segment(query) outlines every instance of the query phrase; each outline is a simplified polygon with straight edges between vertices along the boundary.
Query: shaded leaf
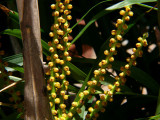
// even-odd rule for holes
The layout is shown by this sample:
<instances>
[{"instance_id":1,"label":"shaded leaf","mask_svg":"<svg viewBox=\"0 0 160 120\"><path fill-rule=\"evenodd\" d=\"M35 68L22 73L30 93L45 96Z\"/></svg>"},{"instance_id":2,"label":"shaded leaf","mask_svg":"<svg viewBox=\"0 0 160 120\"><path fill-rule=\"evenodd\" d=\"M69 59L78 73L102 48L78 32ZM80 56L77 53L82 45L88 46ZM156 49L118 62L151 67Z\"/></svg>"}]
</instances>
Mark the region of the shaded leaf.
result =
<instances>
[{"instance_id":1,"label":"shaded leaf","mask_svg":"<svg viewBox=\"0 0 160 120\"><path fill-rule=\"evenodd\" d=\"M79 98L79 93L83 91L85 88L87 84L87 82L90 78L90 76L92 72L93 69L91 69L84 82L81 88L77 94L75 100L73 101L77 102Z\"/></svg>"},{"instance_id":2,"label":"shaded leaf","mask_svg":"<svg viewBox=\"0 0 160 120\"><path fill-rule=\"evenodd\" d=\"M23 59L22 54L15 54L17 55L13 55L8 57L3 58L4 61L8 62L8 67L6 67L6 70L9 71L14 71L14 70L18 71L22 73L24 73L24 70L22 66L23 66Z\"/></svg>"},{"instance_id":3,"label":"shaded leaf","mask_svg":"<svg viewBox=\"0 0 160 120\"><path fill-rule=\"evenodd\" d=\"M13 11L11 11L10 13L9 11L9 16L15 23L19 24L19 17L17 12Z\"/></svg>"},{"instance_id":4,"label":"shaded leaf","mask_svg":"<svg viewBox=\"0 0 160 120\"><path fill-rule=\"evenodd\" d=\"M148 120L159 120L160 118L160 114L158 114L158 115L150 117L150 119Z\"/></svg>"},{"instance_id":5,"label":"shaded leaf","mask_svg":"<svg viewBox=\"0 0 160 120\"><path fill-rule=\"evenodd\" d=\"M68 65L70 69L72 74L71 75L74 79L79 80L84 80L85 79L87 75L81 70L77 67L71 63L69 62L65 63Z\"/></svg>"},{"instance_id":6,"label":"shaded leaf","mask_svg":"<svg viewBox=\"0 0 160 120\"><path fill-rule=\"evenodd\" d=\"M69 87L69 90L75 93L76 93L80 90L79 89L71 85L67 86Z\"/></svg>"},{"instance_id":7,"label":"shaded leaf","mask_svg":"<svg viewBox=\"0 0 160 120\"><path fill-rule=\"evenodd\" d=\"M112 0L107 0L100 2L92 7L92 8L87 11L85 15L83 15L79 21L73 26L72 27L71 29L74 29L78 24L79 23L88 15L91 11L99 5L106 2L111 1Z\"/></svg>"},{"instance_id":8,"label":"shaded leaf","mask_svg":"<svg viewBox=\"0 0 160 120\"><path fill-rule=\"evenodd\" d=\"M160 90L159 88L159 93L157 103L156 114L155 112L156 115L160 114Z\"/></svg>"},{"instance_id":9,"label":"shaded leaf","mask_svg":"<svg viewBox=\"0 0 160 120\"><path fill-rule=\"evenodd\" d=\"M130 77L134 79L138 82L142 84L152 91L153 93L157 94L157 93L159 89L159 84L148 74L142 70L136 67L132 67L131 69L131 73ZM119 61L115 61L113 64L113 68L119 71L120 71L120 67L124 66L126 64L123 62Z\"/></svg>"},{"instance_id":10,"label":"shaded leaf","mask_svg":"<svg viewBox=\"0 0 160 120\"><path fill-rule=\"evenodd\" d=\"M95 15L87 24L79 33L72 41L71 44L75 43L82 35L87 29L90 25L103 16L111 12L111 11L102 10L102 11Z\"/></svg>"},{"instance_id":11,"label":"shaded leaf","mask_svg":"<svg viewBox=\"0 0 160 120\"><path fill-rule=\"evenodd\" d=\"M72 57L72 62L83 63L87 63L94 64L96 60L97 59L84 58L82 58Z\"/></svg>"},{"instance_id":12,"label":"shaded leaf","mask_svg":"<svg viewBox=\"0 0 160 120\"><path fill-rule=\"evenodd\" d=\"M17 37L17 38L22 39L21 34L21 33L20 29L7 29L3 31L2 30L1 34L5 34ZM50 55L49 48L48 44L43 40L41 40L43 51L43 52L46 56Z\"/></svg>"},{"instance_id":13,"label":"shaded leaf","mask_svg":"<svg viewBox=\"0 0 160 120\"><path fill-rule=\"evenodd\" d=\"M15 55L14 55L3 58L4 61L15 64L21 66L23 65L23 58L22 54L17 54Z\"/></svg>"}]
</instances>

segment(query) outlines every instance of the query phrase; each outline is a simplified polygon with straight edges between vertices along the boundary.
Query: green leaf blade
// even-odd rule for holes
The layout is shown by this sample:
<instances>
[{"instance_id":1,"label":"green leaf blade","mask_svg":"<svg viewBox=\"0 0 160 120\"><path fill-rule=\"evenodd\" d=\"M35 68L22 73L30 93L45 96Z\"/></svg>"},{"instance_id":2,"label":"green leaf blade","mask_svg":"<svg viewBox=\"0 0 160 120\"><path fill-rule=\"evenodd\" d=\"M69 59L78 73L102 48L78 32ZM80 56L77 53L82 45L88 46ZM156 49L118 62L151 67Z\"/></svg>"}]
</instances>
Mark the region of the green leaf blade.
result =
<instances>
[{"instance_id":1,"label":"green leaf blade","mask_svg":"<svg viewBox=\"0 0 160 120\"><path fill-rule=\"evenodd\" d=\"M158 0L125 0L123 1L118 3L114 5L107 8L105 9L108 10L114 10L122 8L126 6L133 5L134 4L138 4L148 2L155 2Z\"/></svg>"}]
</instances>

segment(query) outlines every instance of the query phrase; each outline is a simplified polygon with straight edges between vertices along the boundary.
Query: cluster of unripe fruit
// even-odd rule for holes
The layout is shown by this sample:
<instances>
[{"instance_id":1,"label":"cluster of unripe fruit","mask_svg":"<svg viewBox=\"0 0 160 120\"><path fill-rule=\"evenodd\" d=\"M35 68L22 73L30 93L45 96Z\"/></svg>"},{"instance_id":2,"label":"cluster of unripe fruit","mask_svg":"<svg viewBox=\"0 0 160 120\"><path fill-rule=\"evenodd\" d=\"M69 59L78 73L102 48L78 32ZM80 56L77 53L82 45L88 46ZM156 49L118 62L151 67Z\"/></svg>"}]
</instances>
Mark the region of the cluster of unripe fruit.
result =
<instances>
[{"instance_id":1,"label":"cluster of unripe fruit","mask_svg":"<svg viewBox=\"0 0 160 120\"><path fill-rule=\"evenodd\" d=\"M71 58L68 53L67 48L71 45L68 41L68 36L72 31L69 27L69 22L67 21L72 19L71 15L68 15L71 13L70 9L72 9L72 5L70 3L71 0L64 0L63 2L60 0L56 0L56 4L52 4L51 7L54 11L51 16L54 16L54 23L51 27L52 32L49 33L49 35L53 40L48 42L49 47L50 45L49 51L51 52L51 56L47 56L48 64L51 70L45 74L50 75L50 77L47 82L47 88L50 95L49 95L51 110L55 120L63 120L72 119L75 113L81 113L81 109L80 109L87 99L91 99L96 93L96 89L101 87L101 81L105 81L105 75L108 71L107 70L112 68L112 62L114 62L114 58L113 56L117 54L116 48L121 47L121 42L123 39L123 35L125 31L128 27L125 21L129 21L131 16L134 16L130 6L125 7L125 10L120 10L120 15L122 15L122 19L118 19L115 25L117 29L111 31L112 38L110 38L109 49L104 51L105 58L99 62L99 68L93 72L95 76L87 82L87 86L86 90L78 93L79 98L73 101L70 108L67 113L65 109L67 107L63 101L68 99L68 95L65 94L68 88L69 83L66 79L66 75L70 75L71 73L68 66L66 65L66 61L71 61ZM112 84L108 85L108 91L104 91L103 95L100 95L100 99L96 101L93 107L88 107L88 114L86 115L86 119L91 119L96 120L99 115L98 112L105 112L105 107L108 101L111 102L113 101L113 96L116 92L120 92L120 85L123 85L126 81L125 75L130 75L130 69L132 65L136 66L136 58L142 56L142 52L141 47L147 45L146 36L142 37L144 38L139 37L138 39L139 43L135 44L137 48L133 48L134 53L131 57L126 59L128 63L124 67L120 67L122 72L118 74L120 75L114 77L115 81L113 85Z\"/></svg>"},{"instance_id":2,"label":"cluster of unripe fruit","mask_svg":"<svg viewBox=\"0 0 160 120\"><path fill-rule=\"evenodd\" d=\"M48 56L47 55L48 65L50 68L50 69L46 74L50 76L48 80L47 81L47 89L49 92L49 96L51 111L54 118L54 119L63 120L68 116L65 109L66 107L64 101L68 99L68 95L66 94L67 88L68 90L69 81L66 80L66 75L70 75L71 73L69 68L66 63L72 59L69 55L68 49L67 49L70 45L69 39L69 35L72 31L69 27L70 25L68 21L72 20L72 16L70 15L72 7L73 6L69 3L73 0L56 0L56 3L51 5L51 9L53 10L52 16L54 17L54 23L51 27L51 31L49 34L49 35L52 39L52 40L48 42L48 46L50 46L49 50L51 54L52 55Z\"/></svg>"},{"instance_id":3,"label":"cluster of unripe fruit","mask_svg":"<svg viewBox=\"0 0 160 120\"><path fill-rule=\"evenodd\" d=\"M91 107L87 110L90 112L86 115L86 119L90 120L91 119L96 120L99 115L98 112L104 112L105 110L105 108L103 108L107 105L107 101L112 102L113 100L113 96L116 92L120 92L120 85L124 85L126 81L126 80L125 76L128 75L128 77L131 73L129 69L130 69L132 65L136 66L136 59L137 57L141 57L143 53L141 49L142 49L143 46L147 46L147 42L146 40L147 36L145 33L143 37L144 38L140 37L138 39L139 43L135 44L137 48L133 48L133 53L135 53L131 55L131 57L126 59L128 63L123 67L121 67L121 73L119 73L119 76L115 76L115 81L113 85L111 84L108 85L108 91L104 91L103 95L100 96L100 100L97 100L95 105L93 106L95 107ZM103 75L106 74L106 68L108 64L110 69L111 68L111 64L108 63L114 61L113 55L117 54L116 50L116 47L120 47L120 45L119 41L123 40L122 39L122 35L123 35L124 31L123 30L127 29L127 24L126 26L125 21L129 21L130 20L130 16L133 16L133 12L131 10L130 12L130 7L126 7L126 11L122 10L120 11L120 15L124 16L123 17L122 19L118 19L116 24L117 30L113 30L112 29L111 34L116 37L110 39L110 45L109 43L110 50L105 50L104 53L107 57L106 56L106 60L102 60L99 64L100 69L94 71L94 77L98 80L96 81L98 82L105 79L104 78ZM99 75L100 79L97 79L98 78ZM89 83L88 85L90 86ZM119 34L123 34L121 35Z\"/></svg>"},{"instance_id":4,"label":"cluster of unripe fruit","mask_svg":"<svg viewBox=\"0 0 160 120\"><path fill-rule=\"evenodd\" d=\"M87 114L86 119L91 119L91 118L95 120L96 120L97 116L99 116L98 114L99 110L100 112L104 112L105 110L105 108L103 108L107 105L107 101L112 102L113 100L113 94L117 93L115 92L120 92L120 85L124 85L126 81L125 75L129 76L131 74L130 69L132 66L136 66L136 58L138 57L142 57L143 52L141 51L143 50L141 50L143 46L145 47L147 46L147 42L146 38L148 37L146 33L145 33L143 37L139 37L138 39L139 43L136 43L136 48L133 48L133 54L128 58L125 60L129 63L125 65L126 66L120 68L121 71L123 71L119 73L119 75L114 77L115 79L114 85L110 84L108 86L109 91L104 91L104 94L100 96L100 100L97 100L95 106L94 104L94 108L92 107L91 106L88 110L90 114Z\"/></svg>"},{"instance_id":5,"label":"cluster of unripe fruit","mask_svg":"<svg viewBox=\"0 0 160 120\"><path fill-rule=\"evenodd\" d=\"M102 60L99 64L100 69L94 70L94 76L91 80L87 82L87 89L82 92L79 93L79 99L75 101L72 102L72 107L70 108L68 118L72 118L75 113L75 112L79 113L81 112L80 108L84 103L86 99L91 99L93 95L94 96L97 87L101 87L101 81L104 81L104 76L107 72L107 68L112 68L111 62L114 62L114 57L112 56L117 54L116 49L117 46L118 48L122 45L120 43L122 40L122 36L124 32L128 27L125 23L125 21L129 21L131 15L132 16L133 16L133 12L129 9L131 8L129 7L124 8L126 9L125 11L123 10L120 11L120 15L124 16L123 17L122 19L118 19L116 24L117 30L112 30L111 33L113 36L114 37L110 39L110 43L109 45L110 49L109 50L105 50L104 53L106 56L106 58ZM116 89L116 91L120 91L119 85L120 87L120 82L117 80L114 85L117 87L115 87L112 85L107 86L109 87L110 91L106 91L103 93L105 94L100 96L100 100L97 101L94 107L89 107L88 110L90 114L88 114L86 115L86 119L95 119L99 116L98 111L104 112L105 110L105 108L104 108L107 104L107 100L112 101L113 101L113 97L114 89Z\"/></svg>"},{"instance_id":6,"label":"cluster of unripe fruit","mask_svg":"<svg viewBox=\"0 0 160 120\"><path fill-rule=\"evenodd\" d=\"M96 90L93 88L95 88L94 83L98 83L97 86L100 86L101 86L100 82L105 80L104 75L107 73L107 69L111 69L112 67L112 62L114 62L114 58L113 56L117 54L116 47L118 48L121 47L121 43L120 43L123 39L122 35L123 37L124 32L128 27L126 23L125 22L130 20L130 17L133 16L133 12L131 10L129 6L128 6L124 8L126 9L125 10L121 10L119 14L123 16L122 19L117 19L117 21L115 25L117 29L111 31L112 38L110 38L109 49L104 51L104 55L107 57L105 59L101 60L102 61L98 64L100 68L94 71L94 79L93 81L89 81L88 85L91 90L94 89L94 90L94 94ZM95 107L91 107L87 110L90 112L86 115L86 119L92 119L96 120L99 115L98 113L99 111L104 112L105 110L105 106L107 105L107 101L113 102L113 95L115 92L115 91L119 92L120 90L119 85L120 87L121 82L119 80L115 80L117 81L113 84L115 85L108 85L108 91L104 91L103 95L100 95L100 100L97 100L95 105L93 106ZM116 79L120 78L118 76L114 78ZM90 92L93 93L93 91Z\"/></svg>"}]
</instances>

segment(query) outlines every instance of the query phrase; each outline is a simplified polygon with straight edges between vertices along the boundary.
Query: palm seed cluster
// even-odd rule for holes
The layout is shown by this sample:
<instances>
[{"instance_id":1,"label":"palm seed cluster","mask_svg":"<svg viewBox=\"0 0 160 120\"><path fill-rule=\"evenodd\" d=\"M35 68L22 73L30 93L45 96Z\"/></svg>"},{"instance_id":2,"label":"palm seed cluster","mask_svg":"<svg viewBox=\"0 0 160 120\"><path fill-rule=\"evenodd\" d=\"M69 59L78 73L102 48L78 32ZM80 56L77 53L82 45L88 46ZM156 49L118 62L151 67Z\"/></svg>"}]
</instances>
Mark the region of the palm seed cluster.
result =
<instances>
[{"instance_id":1,"label":"palm seed cluster","mask_svg":"<svg viewBox=\"0 0 160 120\"><path fill-rule=\"evenodd\" d=\"M136 43L136 48L133 48L133 54L128 58L125 60L129 63L119 69L121 69L121 71L117 77L116 75L114 79L117 81L113 84L115 85L110 84L108 85L109 91L104 91L104 94L100 96L100 100L97 100L95 105L93 106L95 107L90 107L88 110L90 114L88 114L86 115L86 119L89 120L91 119L96 120L99 115L98 113L99 111L101 112L105 112L105 106L107 105L107 101L112 102L113 100L113 94L117 93L115 92L120 92L120 85L124 85L126 81L125 75L129 76L131 74L130 69L132 66L136 66L136 58L138 57L142 57L143 52L141 51L143 50L141 50L143 46L147 46L147 41L146 39L148 36L146 32L143 36L144 37L139 37L138 39L139 43Z\"/></svg>"},{"instance_id":2,"label":"palm seed cluster","mask_svg":"<svg viewBox=\"0 0 160 120\"><path fill-rule=\"evenodd\" d=\"M56 0L56 3L51 5L51 9L53 10L52 15L54 18L54 23L51 27L51 31L49 34L49 35L52 39L52 41L49 41L48 44L50 46L49 50L51 54L51 56L47 56L48 64L48 65L50 68L50 70L45 74L50 75L50 76L47 82L47 89L49 92L49 96L51 111L54 118L54 119L63 120L66 118L67 114L65 109L66 107L64 101L68 99L68 95L66 94L67 88L68 90L69 81L66 80L66 76L71 74L69 67L66 64L67 61L71 61L71 56L70 58L68 50L67 48L70 44L70 42L68 42L69 38L68 39L69 35L72 31L69 27L70 25L68 21L72 20L72 16L70 15L72 7L72 6L70 3L71 0Z\"/></svg>"},{"instance_id":3,"label":"palm seed cluster","mask_svg":"<svg viewBox=\"0 0 160 120\"><path fill-rule=\"evenodd\" d=\"M72 19L71 13L72 5L70 4L71 0L56 0L56 3L51 5L51 9L53 10L52 16L54 17L54 23L51 27L51 31L49 34L53 41L49 41L48 44L50 46L49 50L52 55L48 56L47 55L48 65L51 69L45 74L50 76L47 82L47 89L49 93L49 97L51 110L54 120L65 120L72 119L76 113L80 114L82 105L84 105L88 99L90 100L95 94L97 89L101 87L101 82L105 80L105 75L108 71L107 70L112 68L112 62L114 62L114 57L117 53L116 47L117 48L121 47L121 42L122 42L125 31L128 27L125 21L129 21L133 14L130 6L125 7L125 10L121 10L120 13L123 19L117 19L116 24L116 29L111 31L112 38L110 38L109 49L104 51L105 59L101 60L98 65L100 67L93 72L94 76L87 83L87 88L83 91L78 93L78 99L75 99L71 104L70 110L66 111L66 107L65 100L68 100L69 95L65 94L68 88L69 82L66 78L66 76L71 74L69 67L67 65L67 61L71 61L71 57L69 56L68 47L71 45L68 41L69 34L73 31L69 27L69 23L68 21ZM121 67L121 71L118 75L114 77L115 81L113 85L109 83L108 88L109 90L105 91L100 95L100 99L95 101L92 107L88 107L88 113L86 116L86 120L92 120L90 119L96 120L99 115L98 112L105 112L105 108L108 102L113 102L113 96L116 92L120 92L120 86L125 84L126 80L125 76L131 74L130 69L131 67L136 65L136 58L141 57L143 53L141 49L143 46L147 46L147 42L146 40L147 36L145 33L144 36L138 38L139 43L136 44L136 48L133 48L133 53L130 57L126 59L128 63L123 67Z\"/></svg>"}]
</instances>

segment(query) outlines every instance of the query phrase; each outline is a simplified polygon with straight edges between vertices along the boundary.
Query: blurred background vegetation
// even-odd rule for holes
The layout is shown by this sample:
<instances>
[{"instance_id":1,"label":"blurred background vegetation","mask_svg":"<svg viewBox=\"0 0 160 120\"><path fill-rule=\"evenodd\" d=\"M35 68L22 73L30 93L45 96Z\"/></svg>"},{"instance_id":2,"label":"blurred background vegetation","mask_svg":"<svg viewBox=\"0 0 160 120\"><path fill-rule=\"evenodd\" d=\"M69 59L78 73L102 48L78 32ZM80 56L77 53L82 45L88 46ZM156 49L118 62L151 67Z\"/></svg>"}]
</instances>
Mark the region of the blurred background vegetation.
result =
<instances>
[{"instance_id":1,"label":"blurred background vegetation","mask_svg":"<svg viewBox=\"0 0 160 120\"><path fill-rule=\"evenodd\" d=\"M158 2L149 2L151 3L135 4L131 7L134 15L128 23L129 29L126 33L120 49L118 49L118 53L115 57L115 61L113 64L113 68L116 73L120 73L120 67L125 64L126 60L125 60L131 53L130 49L134 47L137 41L137 38L145 32L149 32L148 47L143 49L144 53L143 57L137 60L138 65L131 70L131 76L127 77L127 81L121 92L116 94L114 97L114 101L107 105L105 113L100 115L99 120L107 119L110 120L146 120L153 116L151 119L159 119L160 109L159 105L160 101L158 98L159 94L160 76L160 61L159 57L160 43L160 33L158 23L158 12L157 6ZM91 69L92 68L96 68L98 62L103 58L104 58L103 51L108 48L108 44L111 30L115 28L115 23L118 18L120 18L119 9L115 8L115 10L106 11L105 9L108 7L122 1L120 0L109 0L98 5L94 9L90 9L103 0L73 0L72 3L73 6L72 13L73 18L70 23L72 26L87 13L87 11L91 10L83 19L79 24L75 26L71 35L71 40L75 41L69 53L74 57L70 65L72 74L69 78L70 83L69 90L75 93L80 89L75 83L82 83ZM0 89L7 85L20 80L23 78L23 62L22 51L23 49L20 31L18 21L13 12L5 14L4 10L0 9L0 41L3 45L0 49L5 51L5 55L0 57L2 61L0 64L8 63L8 67L4 67L8 72L11 71L12 75L6 80L11 82L6 82L2 76L0 79ZM16 85L13 90L8 89L0 93L0 120L23 119L23 92L24 80ZM55 2L54 0L38 0L39 4L40 17L41 35L44 41L42 42L44 57L44 61L46 61L46 56L49 55L47 43L50 39L48 35L50 28L54 21L50 7L51 4ZM1 0L0 3L13 11L17 12L16 4L16 0ZM110 74L105 76L104 86L113 83L112 72ZM16 98L19 100L11 100L11 98ZM79 117L83 118L83 114ZM144 2L148 0L141 0ZM89 52L89 55L86 53Z\"/></svg>"}]
</instances>

